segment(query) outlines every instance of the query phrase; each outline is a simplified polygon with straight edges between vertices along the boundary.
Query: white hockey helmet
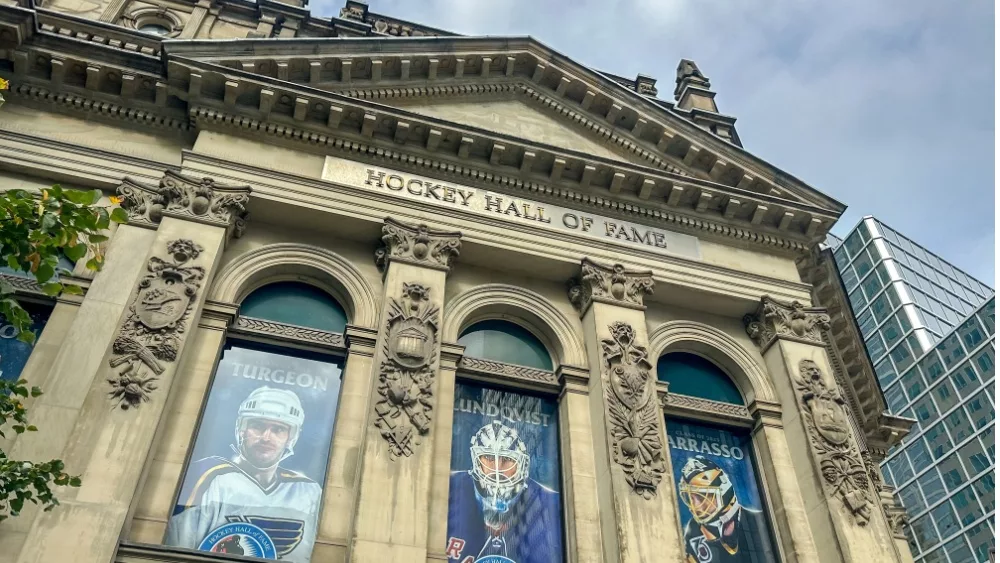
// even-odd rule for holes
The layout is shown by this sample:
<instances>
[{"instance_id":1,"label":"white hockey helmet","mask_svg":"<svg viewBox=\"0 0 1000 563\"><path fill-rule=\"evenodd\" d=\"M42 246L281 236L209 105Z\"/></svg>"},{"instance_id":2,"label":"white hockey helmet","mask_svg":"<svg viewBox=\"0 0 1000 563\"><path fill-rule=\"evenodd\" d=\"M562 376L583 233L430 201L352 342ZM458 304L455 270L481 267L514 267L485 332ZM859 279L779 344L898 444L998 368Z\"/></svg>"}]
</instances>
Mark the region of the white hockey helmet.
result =
<instances>
[{"instance_id":1,"label":"white hockey helmet","mask_svg":"<svg viewBox=\"0 0 1000 563\"><path fill-rule=\"evenodd\" d=\"M289 439L284 452L279 462L294 454L294 447L299 437L304 420L304 413L300 400L296 394L289 390L272 388L267 386L262 386L251 392L248 396L240 405L235 427L236 445L236 452L242 456L242 434L248 419L265 419L280 422L289 426Z\"/></svg>"},{"instance_id":2,"label":"white hockey helmet","mask_svg":"<svg viewBox=\"0 0 1000 563\"><path fill-rule=\"evenodd\" d=\"M471 439L472 475L477 486L477 493L496 510L504 512L509 504L526 488L529 471L530 460L524 443L519 437L515 429L508 427L497 421L493 421L476 432Z\"/></svg>"}]
</instances>

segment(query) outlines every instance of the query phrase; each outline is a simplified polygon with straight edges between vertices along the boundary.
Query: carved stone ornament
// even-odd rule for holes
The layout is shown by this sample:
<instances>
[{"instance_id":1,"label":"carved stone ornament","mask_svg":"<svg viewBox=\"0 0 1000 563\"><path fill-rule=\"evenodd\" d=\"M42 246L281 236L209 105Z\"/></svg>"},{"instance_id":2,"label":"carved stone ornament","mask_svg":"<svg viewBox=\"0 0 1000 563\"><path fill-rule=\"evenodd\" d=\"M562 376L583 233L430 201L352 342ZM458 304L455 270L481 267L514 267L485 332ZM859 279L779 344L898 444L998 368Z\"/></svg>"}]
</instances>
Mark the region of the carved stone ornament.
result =
<instances>
[{"instance_id":1,"label":"carved stone ornament","mask_svg":"<svg viewBox=\"0 0 1000 563\"><path fill-rule=\"evenodd\" d=\"M176 361L182 335L187 328L188 317L205 275L204 267L190 265L204 249L190 240L178 239L169 242L167 246L168 258L152 257L147 264L147 274L139 281L137 293L128 310L128 315L112 345L112 356L108 364L117 370L117 376L107 380L111 387L109 398L124 411L150 401L150 393L157 388L157 381L167 367L163 364Z\"/></svg>"},{"instance_id":2,"label":"carved stone ornament","mask_svg":"<svg viewBox=\"0 0 1000 563\"><path fill-rule=\"evenodd\" d=\"M424 224L410 225L386 217L382 230L382 246L376 250L376 264L380 271L384 271L390 260L398 260L447 271L460 253L461 243L461 233L433 230Z\"/></svg>"},{"instance_id":3,"label":"carved stone ornament","mask_svg":"<svg viewBox=\"0 0 1000 563\"><path fill-rule=\"evenodd\" d=\"M381 398L375 404L376 426L389 445L389 452L393 459L411 455L422 436L427 434L431 427L431 414L435 373L432 367L435 358L438 341L439 306L429 302L429 288L418 283L403 283L402 297L390 299L382 361L380 368L377 391Z\"/></svg>"},{"instance_id":4,"label":"carved stone ornament","mask_svg":"<svg viewBox=\"0 0 1000 563\"><path fill-rule=\"evenodd\" d=\"M612 337L601 341L604 367L608 380L604 391L608 407L609 433L613 460L624 469L626 480L635 492L647 500L653 498L665 471L664 450L660 435L659 422L660 416L653 382L650 373L652 368L646 348L635 343L636 334L632 326L623 322L615 322L608 326Z\"/></svg>"},{"instance_id":5,"label":"carved stone ornament","mask_svg":"<svg viewBox=\"0 0 1000 563\"><path fill-rule=\"evenodd\" d=\"M747 333L764 352L779 337L817 345L823 345L823 331L830 329L830 317L823 308L805 307L800 302L784 303L764 295L756 314L744 316L743 320Z\"/></svg>"},{"instance_id":6,"label":"carved stone ornament","mask_svg":"<svg viewBox=\"0 0 1000 563\"><path fill-rule=\"evenodd\" d=\"M793 382L800 400L805 422L813 449L819 460L822 476L830 492L839 497L858 525L866 526L872 515L873 500L870 471L862 462L862 458L851 438L851 430L844 399L837 387L828 385L818 365L813 360L803 359L799 365L799 371Z\"/></svg>"},{"instance_id":7,"label":"carved stone ornament","mask_svg":"<svg viewBox=\"0 0 1000 563\"><path fill-rule=\"evenodd\" d=\"M570 282L568 292L570 301L582 315L594 301L611 303L636 308L642 308L644 296L653 292L654 284L651 271L630 271L620 264L615 264L609 267L598 264L585 257L581 263L581 274Z\"/></svg>"},{"instance_id":8,"label":"carved stone ornament","mask_svg":"<svg viewBox=\"0 0 1000 563\"><path fill-rule=\"evenodd\" d=\"M240 237L244 231L249 214L246 208L251 190L250 186L233 186L217 184L212 178L194 178L167 171L156 187L147 186L126 178L116 191L121 200L121 207L127 211L130 223L151 226L157 225L164 216L173 216L189 220L225 227L231 236Z\"/></svg>"}]
</instances>

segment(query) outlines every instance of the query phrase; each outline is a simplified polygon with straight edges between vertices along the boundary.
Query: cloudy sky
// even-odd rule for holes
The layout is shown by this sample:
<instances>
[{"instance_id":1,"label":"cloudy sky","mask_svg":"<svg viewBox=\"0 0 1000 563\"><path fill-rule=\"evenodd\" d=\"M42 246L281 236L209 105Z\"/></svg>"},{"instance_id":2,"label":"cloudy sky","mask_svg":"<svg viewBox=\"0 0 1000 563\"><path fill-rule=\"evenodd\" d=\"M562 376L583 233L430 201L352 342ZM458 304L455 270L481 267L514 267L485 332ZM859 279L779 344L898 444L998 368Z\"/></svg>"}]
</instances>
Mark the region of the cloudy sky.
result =
<instances>
[{"instance_id":1,"label":"cloudy sky","mask_svg":"<svg viewBox=\"0 0 1000 563\"><path fill-rule=\"evenodd\" d=\"M628 77L641 73L657 78L660 97L671 99L678 60L692 58L712 83L721 112L735 116L741 139L748 150L850 206L832 232L843 235L865 215L874 215L965 271L994 287L994 12L990 0L842 0L835 2L819 0L369 0L372 11L468 35L528 35L588 66ZM344 4L343 0L312 0L311 9L319 15L335 15Z\"/></svg>"}]
</instances>

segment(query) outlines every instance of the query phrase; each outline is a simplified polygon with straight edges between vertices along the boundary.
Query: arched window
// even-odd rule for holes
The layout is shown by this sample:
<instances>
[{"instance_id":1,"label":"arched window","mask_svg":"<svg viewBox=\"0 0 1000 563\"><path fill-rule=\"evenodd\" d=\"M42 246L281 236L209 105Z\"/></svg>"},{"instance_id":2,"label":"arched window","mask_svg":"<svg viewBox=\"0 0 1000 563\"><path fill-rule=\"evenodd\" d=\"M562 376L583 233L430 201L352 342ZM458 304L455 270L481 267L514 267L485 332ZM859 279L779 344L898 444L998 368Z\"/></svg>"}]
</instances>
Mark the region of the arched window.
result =
<instances>
[{"instance_id":1,"label":"arched window","mask_svg":"<svg viewBox=\"0 0 1000 563\"><path fill-rule=\"evenodd\" d=\"M662 356L657 364L657 379L669 383L668 392L674 394L692 396L720 402L743 405L745 402L739 390L727 374L709 360L695 354L683 352L674 352Z\"/></svg>"},{"instance_id":2,"label":"arched window","mask_svg":"<svg viewBox=\"0 0 1000 563\"><path fill-rule=\"evenodd\" d=\"M552 379L552 359L543 343L529 331L516 324L501 320L484 320L471 325L461 333L458 342L465 346L465 356L456 377L452 426L451 472L449 486L447 531L449 559L467 561L564 561L561 462L560 457L558 389L539 390L530 383L541 379ZM501 522L505 533L497 537L493 531ZM464 363L468 357L492 361Z\"/></svg>"},{"instance_id":3,"label":"arched window","mask_svg":"<svg viewBox=\"0 0 1000 563\"><path fill-rule=\"evenodd\" d=\"M311 328L332 332L344 332L347 322L347 316L343 307L327 293L311 285L299 282L278 282L263 286L254 291L243 300L240 310L242 316Z\"/></svg>"},{"instance_id":4,"label":"arched window","mask_svg":"<svg viewBox=\"0 0 1000 563\"><path fill-rule=\"evenodd\" d=\"M250 554L270 559L309 560L315 539L334 430L345 355L344 331L349 320L344 308L329 294L307 283L287 281L269 284L252 291L240 304L240 315L228 331L224 349L213 378L164 540L170 546L206 551ZM244 521L226 519L225 513L254 514ZM258 490L283 502L254 500ZM245 536L238 535L251 524L258 533ZM231 491L253 491L246 494L233 496ZM240 536L244 544L229 545Z\"/></svg>"},{"instance_id":5,"label":"arched window","mask_svg":"<svg viewBox=\"0 0 1000 563\"><path fill-rule=\"evenodd\" d=\"M723 548L740 560L777 563L778 556L753 453L752 421L746 409L733 407L746 405L743 396L728 374L704 357L689 352L672 352L661 356L657 363L657 378L668 383L668 397L665 405L667 436L676 488L686 556L691 560L710 560L713 553L722 553ZM705 529L720 530L721 534L710 536L703 534ZM738 522L735 526L723 525L727 522ZM753 537L752 543L744 540Z\"/></svg>"},{"instance_id":6,"label":"arched window","mask_svg":"<svg viewBox=\"0 0 1000 563\"><path fill-rule=\"evenodd\" d=\"M488 320L475 323L461 333L458 343L466 346L464 355L546 370L553 370L551 357L543 344L530 332L518 325L508 321L498 320Z\"/></svg>"}]
</instances>

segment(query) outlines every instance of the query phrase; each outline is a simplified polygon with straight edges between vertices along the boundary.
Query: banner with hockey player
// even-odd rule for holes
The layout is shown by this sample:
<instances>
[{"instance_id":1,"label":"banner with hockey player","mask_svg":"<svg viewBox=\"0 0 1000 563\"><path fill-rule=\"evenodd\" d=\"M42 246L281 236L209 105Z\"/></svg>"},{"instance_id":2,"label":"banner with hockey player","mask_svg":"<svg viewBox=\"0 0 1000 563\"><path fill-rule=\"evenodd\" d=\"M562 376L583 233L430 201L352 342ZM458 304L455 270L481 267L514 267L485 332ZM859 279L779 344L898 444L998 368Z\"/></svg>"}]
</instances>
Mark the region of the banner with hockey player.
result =
<instances>
[{"instance_id":1,"label":"banner with hockey player","mask_svg":"<svg viewBox=\"0 0 1000 563\"><path fill-rule=\"evenodd\" d=\"M457 384L455 394L448 523L447 558L460 563L561 563L564 559L557 405L555 401L473 385Z\"/></svg>"},{"instance_id":2,"label":"banner with hockey player","mask_svg":"<svg viewBox=\"0 0 1000 563\"><path fill-rule=\"evenodd\" d=\"M672 419L667 419L668 442L678 497L679 511L684 537L686 561L690 563L769 563L778 561L758 487L751 454L750 434L733 432L715 427Z\"/></svg>"},{"instance_id":3,"label":"banner with hockey player","mask_svg":"<svg viewBox=\"0 0 1000 563\"><path fill-rule=\"evenodd\" d=\"M193 451L167 532L166 544L193 549L303 563L308 563L314 544L339 395L342 368L340 362L310 359L246 347L232 346L225 351L214 379Z\"/></svg>"}]
</instances>

